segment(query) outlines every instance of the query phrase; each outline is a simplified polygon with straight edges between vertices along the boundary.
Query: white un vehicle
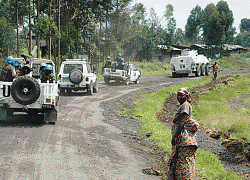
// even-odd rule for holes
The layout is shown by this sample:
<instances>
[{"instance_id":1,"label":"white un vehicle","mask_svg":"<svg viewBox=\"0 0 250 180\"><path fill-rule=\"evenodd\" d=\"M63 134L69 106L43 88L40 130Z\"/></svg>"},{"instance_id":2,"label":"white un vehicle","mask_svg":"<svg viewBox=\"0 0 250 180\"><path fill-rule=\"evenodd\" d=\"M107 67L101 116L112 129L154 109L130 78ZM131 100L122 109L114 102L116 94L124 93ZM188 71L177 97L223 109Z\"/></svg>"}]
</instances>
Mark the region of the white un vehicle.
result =
<instances>
[{"instance_id":1,"label":"white un vehicle","mask_svg":"<svg viewBox=\"0 0 250 180\"><path fill-rule=\"evenodd\" d=\"M44 116L44 121L54 125L57 120L57 106L59 98L58 91L58 86L57 82L49 83L50 82L41 83L39 70L41 63L45 63L53 66L53 73L55 73L55 69L54 64L52 60L44 59L33 58L36 50L36 46L29 57L25 55L20 55L24 58L15 58L15 61L17 61L21 64L20 71L20 75L11 82L4 82L0 81L0 120L6 121L8 116L12 116L14 112L25 112L31 115L36 115L41 112Z\"/></svg>"},{"instance_id":2,"label":"white un vehicle","mask_svg":"<svg viewBox=\"0 0 250 180\"><path fill-rule=\"evenodd\" d=\"M137 84L139 83L139 79L141 75L140 71L137 69L136 69L134 65L129 63L120 63L112 62L108 61L104 67L103 70L103 75L105 83L108 84L111 80L115 80L118 84L120 82L125 82L128 86L130 82L135 82L133 83Z\"/></svg>"},{"instance_id":3,"label":"white un vehicle","mask_svg":"<svg viewBox=\"0 0 250 180\"><path fill-rule=\"evenodd\" d=\"M96 92L98 92L98 84L96 75L93 71L90 62L87 61L87 59L66 59L66 60L62 62L58 76L58 80L59 88L61 93L65 93L65 91L68 93L72 92L72 90L76 91L83 90L87 90L88 95L91 95Z\"/></svg>"},{"instance_id":4,"label":"white un vehicle","mask_svg":"<svg viewBox=\"0 0 250 180\"><path fill-rule=\"evenodd\" d=\"M191 73L195 73L196 76L200 76L209 75L210 69L209 64L209 60L203 55L198 55L197 51L185 51L182 56L175 57L171 59L170 63L170 67L172 70L172 75L173 77L182 76L188 76L190 72Z\"/></svg>"}]
</instances>

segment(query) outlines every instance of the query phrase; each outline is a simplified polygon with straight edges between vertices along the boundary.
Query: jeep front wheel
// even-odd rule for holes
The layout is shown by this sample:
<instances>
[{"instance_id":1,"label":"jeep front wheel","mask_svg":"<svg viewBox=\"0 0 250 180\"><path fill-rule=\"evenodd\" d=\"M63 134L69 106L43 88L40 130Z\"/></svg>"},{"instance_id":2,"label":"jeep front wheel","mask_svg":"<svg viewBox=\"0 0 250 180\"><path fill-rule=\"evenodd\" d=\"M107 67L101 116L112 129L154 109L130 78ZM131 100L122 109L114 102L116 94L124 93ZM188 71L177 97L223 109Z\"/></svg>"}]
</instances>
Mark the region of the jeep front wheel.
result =
<instances>
[{"instance_id":1,"label":"jeep front wheel","mask_svg":"<svg viewBox=\"0 0 250 180\"><path fill-rule=\"evenodd\" d=\"M14 81L11 87L11 94L14 100L18 103L24 105L28 105L33 103L37 100L40 95L40 88L38 83L34 78L27 76L21 76Z\"/></svg>"}]
</instances>

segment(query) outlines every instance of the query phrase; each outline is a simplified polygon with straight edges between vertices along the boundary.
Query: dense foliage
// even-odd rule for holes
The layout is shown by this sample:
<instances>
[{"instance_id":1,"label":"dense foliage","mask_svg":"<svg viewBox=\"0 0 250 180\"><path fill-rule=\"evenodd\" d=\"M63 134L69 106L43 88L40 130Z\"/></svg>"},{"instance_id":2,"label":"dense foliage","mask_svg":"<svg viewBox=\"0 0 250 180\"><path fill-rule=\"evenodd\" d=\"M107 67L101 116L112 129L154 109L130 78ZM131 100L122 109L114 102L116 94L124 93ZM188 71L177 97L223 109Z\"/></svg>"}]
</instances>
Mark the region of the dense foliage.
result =
<instances>
[{"instance_id":1,"label":"dense foliage","mask_svg":"<svg viewBox=\"0 0 250 180\"><path fill-rule=\"evenodd\" d=\"M41 40L46 42L46 51L42 55L52 59L59 65L62 60L66 58L73 58L74 56L83 54L88 55L90 60L94 63L99 64L105 61L105 57L109 55L114 60L119 52L126 60L141 61L154 59L156 55L157 45L165 45L170 48L174 43L189 45L187 43L204 43L210 45L219 45L226 43L232 42L235 30L232 26L233 20L233 14L225 1L219 1L217 5L209 4L204 10L198 5L192 10L186 24L185 32L181 29L176 27L176 21L173 16L174 12L174 7L170 4L166 4L165 12L162 18L158 17L155 9L150 9L148 15L145 6L141 3L130 6L132 0L70 0L0 0L0 19L1 23L0 32L1 41L0 46L0 56L5 57L8 55L14 55L18 56L26 48L30 52L33 46L37 45L39 50ZM248 19L242 19L241 26L242 34L249 30L249 23ZM237 42L243 45L249 45L244 38L247 34L238 37ZM167 23L164 27L161 25L163 20ZM38 51L38 56L41 56Z\"/></svg>"}]
</instances>

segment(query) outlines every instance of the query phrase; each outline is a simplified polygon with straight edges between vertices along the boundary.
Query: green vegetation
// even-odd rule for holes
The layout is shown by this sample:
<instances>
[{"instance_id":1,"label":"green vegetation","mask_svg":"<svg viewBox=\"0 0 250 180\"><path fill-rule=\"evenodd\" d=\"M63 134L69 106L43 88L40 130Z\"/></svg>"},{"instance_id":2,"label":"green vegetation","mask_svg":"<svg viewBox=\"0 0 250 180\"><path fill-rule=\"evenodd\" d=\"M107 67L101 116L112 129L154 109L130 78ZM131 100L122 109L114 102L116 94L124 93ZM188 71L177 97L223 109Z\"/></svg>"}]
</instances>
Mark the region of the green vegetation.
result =
<instances>
[{"instance_id":1,"label":"green vegetation","mask_svg":"<svg viewBox=\"0 0 250 180\"><path fill-rule=\"evenodd\" d=\"M131 110L127 109L123 112L124 115L131 116L139 117L138 119L142 125L142 133L147 133L152 132L152 136L147 139L154 141L159 148L165 151L170 152L171 148L171 133L170 129L157 120L156 113L161 110L163 101L171 94L177 92L180 87L187 87L191 88L195 86L202 85L210 81L211 80L210 76L196 81L192 81L186 82L180 85L170 86L155 93L151 94L144 94L141 98L134 102L135 108ZM249 76L240 76L237 80L229 82L229 86L219 86L216 90L212 91L207 95L201 95L197 107L194 107L195 114L194 116L201 124L206 126L215 125L210 118L211 117L216 115L220 115L220 119L221 123L219 123L221 128L226 128L225 126L229 125L227 128L234 131L239 130L246 132L249 127L242 127L243 123L233 123L238 120L230 121L234 119L233 118L223 121L224 117L227 116L228 119L230 115L223 115L221 114L226 114L231 111L228 106L225 106L231 98L237 98L240 93L247 93L250 91L246 88L249 87ZM196 168L198 177L199 176L210 179L241 179L233 172L231 172L224 169L223 168L218 157L210 152L199 149L197 151ZM222 104L217 105L218 101L222 101ZM246 122L245 115L242 120L242 121ZM201 115L205 113L211 114L204 116ZM214 118L214 122L218 122L216 118ZM248 114L245 111L241 114ZM217 108L211 108L215 106ZM230 126L229 124L235 124ZM225 98L223 94L225 94ZM199 110L202 109L203 111Z\"/></svg>"},{"instance_id":2,"label":"green vegetation","mask_svg":"<svg viewBox=\"0 0 250 180\"><path fill-rule=\"evenodd\" d=\"M228 81L228 85L222 85L218 86L215 90L209 92L208 94L200 96L197 102L198 106L194 107L194 112L195 110L194 116L203 126L215 128L219 130L230 131L228 132L233 132L232 138L240 138L245 137L250 140L250 131L249 133L250 125L249 116L250 112L249 108L245 107L244 104L240 105L235 109L230 106L230 100L239 98L240 94L250 94L250 88L249 90L250 80L250 76L248 75L245 76L241 75L233 81ZM249 102L248 98L247 102Z\"/></svg>"}]
</instances>

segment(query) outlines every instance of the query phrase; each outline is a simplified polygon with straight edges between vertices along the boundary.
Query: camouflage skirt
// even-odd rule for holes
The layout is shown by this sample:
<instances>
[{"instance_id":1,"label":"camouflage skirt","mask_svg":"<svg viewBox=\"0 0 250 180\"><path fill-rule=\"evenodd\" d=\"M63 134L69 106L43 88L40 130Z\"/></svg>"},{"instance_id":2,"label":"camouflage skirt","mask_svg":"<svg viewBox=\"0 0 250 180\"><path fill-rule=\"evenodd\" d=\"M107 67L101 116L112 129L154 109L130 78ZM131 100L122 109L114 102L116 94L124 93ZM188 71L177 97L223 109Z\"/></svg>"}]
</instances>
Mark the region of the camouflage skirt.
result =
<instances>
[{"instance_id":1,"label":"camouflage skirt","mask_svg":"<svg viewBox=\"0 0 250 180\"><path fill-rule=\"evenodd\" d=\"M168 163L168 169L167 180L194 180L195 172L195 167L196 151L197 147L195 146L181 146L179 147L175 147L171 150L173 151Z\"/></svg>"}]
</instances>

